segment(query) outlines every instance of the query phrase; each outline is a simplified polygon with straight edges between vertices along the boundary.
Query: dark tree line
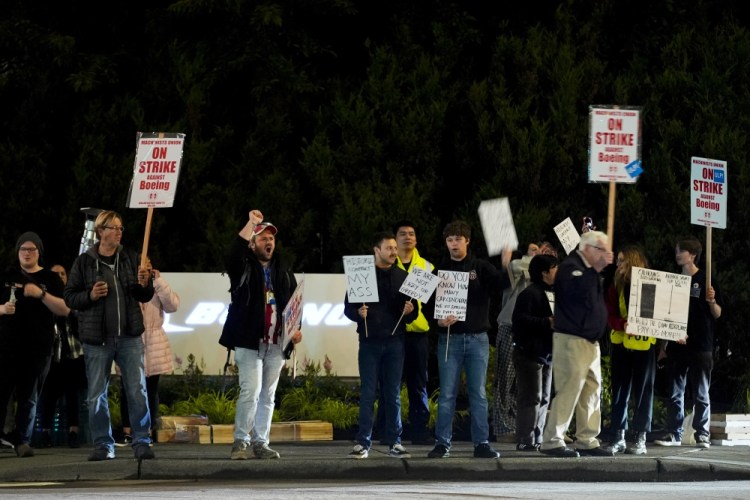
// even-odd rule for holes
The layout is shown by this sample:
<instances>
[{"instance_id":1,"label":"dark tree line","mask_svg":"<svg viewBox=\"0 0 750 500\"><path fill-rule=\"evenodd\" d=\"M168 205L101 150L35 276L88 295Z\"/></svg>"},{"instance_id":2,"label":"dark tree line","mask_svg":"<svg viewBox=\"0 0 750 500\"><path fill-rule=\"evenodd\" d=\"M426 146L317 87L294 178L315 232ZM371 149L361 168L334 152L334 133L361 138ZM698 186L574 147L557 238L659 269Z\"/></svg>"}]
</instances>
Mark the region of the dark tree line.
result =
<instances>
[{"instance_id":1,"label":"dark tree line","mask_svg":"<svg viewBox=\"0 0 750 500\"><path fill-rule=\"evenodd\" d=\"M713 231L714 270L727 298L716 375L750 386L749 346L743 331L750 320L747 306L749 177L747 160L750 100L750 34L741 1L628 2L579 0L544 2L290 0L268 1L137 1L107 6L85 1L62 2L9 0L0 19L0 96L3 139L0 145L2 212L0 251L8 264L13 263L15 237L25 230L37 230L46 243L48 260L72 263L84 228L80 207L113 208L123 212L127 245L140 247L146 212L124 208L134 160L136 131L186 132L187 138L175 207L155 211L149 252L155 264L167 271L222 271L222 252L252 208L259 208L280 227L279 246L301 272L340 272L342 255L366 252L370 234L405 216L419 224L420 248L435 261L444 247L440 237L443 224L459 216L475 226L474 252L484 253L476 210L481 200L509 196L520 241L555 239L552 228L566 217L592 216L601 229L606 227L607 186L587 183L588 107L594 104L642 106L644 173L636 185L618 187L615 244L641 243L655 268L676 272L672 248L677 237L690 233L704 239L704 230L690 224L689 187L691 155L728 160L729 208L727 229Z\"/></svg>"}]
</instances>

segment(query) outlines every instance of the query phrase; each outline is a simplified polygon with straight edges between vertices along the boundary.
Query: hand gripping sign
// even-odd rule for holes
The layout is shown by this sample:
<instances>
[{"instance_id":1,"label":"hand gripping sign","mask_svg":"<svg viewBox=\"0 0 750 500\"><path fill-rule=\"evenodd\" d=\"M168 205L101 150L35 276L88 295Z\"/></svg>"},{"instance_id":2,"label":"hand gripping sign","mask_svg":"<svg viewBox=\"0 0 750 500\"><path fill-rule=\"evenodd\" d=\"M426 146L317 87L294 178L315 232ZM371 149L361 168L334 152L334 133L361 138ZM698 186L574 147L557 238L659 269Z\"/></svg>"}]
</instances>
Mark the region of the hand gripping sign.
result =
<instances>
[{"instance_id":1,"label":"hand gripping sign","mask_svg":"<svg viewBox=\"0 0 750 500\"><path fill-rule=\"evenodd\" d=\"M399 290L399 292L423 303L428 301L438 285L439 277L421 268L414 266L411 271L407 276ZM404 314L402 313L391 335L394 334Z\"/></svg>"}]
</instances>

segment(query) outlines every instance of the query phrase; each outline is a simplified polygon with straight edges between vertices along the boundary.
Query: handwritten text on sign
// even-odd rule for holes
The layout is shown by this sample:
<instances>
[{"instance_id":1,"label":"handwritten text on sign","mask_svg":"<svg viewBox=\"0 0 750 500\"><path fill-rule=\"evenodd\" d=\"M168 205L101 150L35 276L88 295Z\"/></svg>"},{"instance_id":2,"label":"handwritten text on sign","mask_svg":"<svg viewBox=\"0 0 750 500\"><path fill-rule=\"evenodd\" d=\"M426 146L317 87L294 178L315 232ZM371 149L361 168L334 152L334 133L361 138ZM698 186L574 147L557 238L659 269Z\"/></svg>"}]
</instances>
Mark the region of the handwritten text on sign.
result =
<instances>
[{"instance_id":1,"label":"handwritten text on sign","mask_svg":"<svg viewBox=\"0 0 750 500\"><path fill-rule=\"evenodd\" d=\"M428 301L438 285L440 278L436 275L416 266L414 266L404 281L399 291L404 294L417 300L424 303Z\"/></svg>"},{"instance_id":2,"label":"handwritten text on sign","mask_svg":"<svg viewBox=\"0 0 750 500\"><path fill-rule=\"evenodd\" d=\"M360 255L358 256L343 256L344 269L347 282L347 296L350 303L379 302L375 270L374 255Z\"/></svg>"},{"instance_id":3,"label":"handwritten text on sign","mask_svg":"<svg viewBox=\"0 0 750 500\"><path fill-rule=\"evenodd\" d=\"M460 321L465 321L466 314L469 280L470 275L468 272L450 271L438 270L438 277L441 279L437 286L435 301L435 313L434 315L436 319L444 319L451 315L455 316Z\"/></svg>"},{"instance_id":4,"label":"handwritten text on sign","mask_svg":"<svg viewBox=\"0 0 750 500\"><path fill-rule=\"evenodd\" d=\"M684 339L687 334L687 324L690 293L691 277L684 275L648 269L633 267L631 271L631 278L630 297L626 332L630 334L672 340Z\"/></svg>"}]
</instances>

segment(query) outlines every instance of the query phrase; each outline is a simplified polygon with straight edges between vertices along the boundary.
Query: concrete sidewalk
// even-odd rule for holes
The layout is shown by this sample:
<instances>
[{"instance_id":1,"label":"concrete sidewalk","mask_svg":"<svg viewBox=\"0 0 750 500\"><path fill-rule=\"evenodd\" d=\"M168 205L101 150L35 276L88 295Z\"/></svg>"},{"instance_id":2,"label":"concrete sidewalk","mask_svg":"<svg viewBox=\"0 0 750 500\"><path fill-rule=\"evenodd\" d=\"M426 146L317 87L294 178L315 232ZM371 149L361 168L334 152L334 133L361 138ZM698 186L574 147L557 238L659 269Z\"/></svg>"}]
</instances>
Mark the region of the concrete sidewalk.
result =
<instances>
[{"instance_id":1,"label":"concrete sidewalk","mask_svg":"<svg viewBox=\"0 0 750 500\"><path fill-rule=\"evenodd\" d=\"M346 456L353 446L349 441L307 442L271 443L272 448L281 454L281 460L261 460L255 459L235 461L229 459L231 444L155 444L153 448L157 458L137 463L130 448L116 448L117 459L101 462L87 462L91 447L76 449L64 447L36 449L34 458L18 458L11 449L0 450L0 482L64 482L120 480L251 480L258 478L290 481L306 479L327 480L349 479L415 481L589 481L593 482L622 481L628 482L740 480L750 480L750 446L713 446L706 450L688 446L676 447L661 447L649 443L647 456L618 455L611 458L584 457L576 459L552 458L537 452L518 452L511 443L492 443L502 455L500 459L476 459L472 457L473 445L467 442L455 442L451 451L451 457L446 459L427 459L431 446L405 445L413 458L403 459L389 457L385 446L373 446L367 459L355 460Z\"/></svg>"}]
</instances>

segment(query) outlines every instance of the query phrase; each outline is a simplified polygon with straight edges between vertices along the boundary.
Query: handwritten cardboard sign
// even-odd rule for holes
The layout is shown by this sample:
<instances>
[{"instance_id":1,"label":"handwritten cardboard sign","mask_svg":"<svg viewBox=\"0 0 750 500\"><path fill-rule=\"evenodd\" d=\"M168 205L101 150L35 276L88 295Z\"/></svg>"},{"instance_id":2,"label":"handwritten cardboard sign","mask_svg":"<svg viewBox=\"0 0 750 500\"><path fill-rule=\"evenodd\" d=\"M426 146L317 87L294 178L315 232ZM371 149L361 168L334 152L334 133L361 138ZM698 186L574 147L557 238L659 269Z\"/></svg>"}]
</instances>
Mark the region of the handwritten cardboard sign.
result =
<instances>
[{"instance_id":1,"label":"handwritten cardboard sign","mask_svg":"<svg viewBox=\"0 0 750 500\"><path fill-rule=\"evenodd\" d=\"M414 266L402 285L399 291L404 294L417 300L424 303L428 301L438 285L440 280L439 276L433 274L421 268Z\"/></svg>"},{"instance_id":2,"label":"handwritten cardboard sign","mask_svg":"<svg viewBox=\"0 0 750 500\"><path fill-rule=\"evenodd\" d=\"M435 306L435 312L434 314L436 319L444 319L451 315L455 316L460 321L464 321L466 317L467 302L469 281L469 273L467 272L438 270L438 276L440 279L436 289Z\"/></svg>"},{"instance_id":3,"label":"handwritten cardboard sign","mask_svg":"<svg viewBox=\"0 0 750 500\"><path fill-rule=\"evenodd\" d=\"M626 333L648 337L653 337L670 340L678 340L686 337L691 283L691 276L648 269L633 267L631 271L631 281L627 328Z\"/></svg>"},{"instance_id":4,"label":"handwritten cardboard sign","mask_svg":"<svg viewBox=\"0 0 750 500\"><path fill-rule=\"evenodd\" d=\"M355 256L343 256L343 261L347 285L347 296L350 303L358 303L379 302L378 291L376 279L374 255L357 255Z\"/></svg>"}]
</instances>

